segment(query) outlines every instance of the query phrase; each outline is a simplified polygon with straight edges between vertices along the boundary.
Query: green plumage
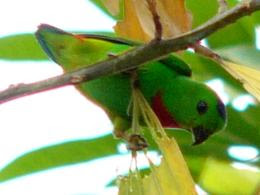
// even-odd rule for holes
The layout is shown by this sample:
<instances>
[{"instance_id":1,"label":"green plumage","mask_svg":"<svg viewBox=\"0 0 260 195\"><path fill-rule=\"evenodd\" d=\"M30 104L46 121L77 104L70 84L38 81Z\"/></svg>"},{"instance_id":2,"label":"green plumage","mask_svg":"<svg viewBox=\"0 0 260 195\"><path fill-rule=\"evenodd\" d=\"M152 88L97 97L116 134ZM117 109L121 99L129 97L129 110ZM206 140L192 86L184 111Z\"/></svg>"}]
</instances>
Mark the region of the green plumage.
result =
<instances>
[{"instance_id":1,"label":"green plumage","mask_svg":"<svg viewBox=\"0 0 260 195\"><path fill-rule=\"evenodd\" d=\"M194 134L195 144L201 143L212 134L224 128L226 121L226 113L224 105L215 93L205 85L194 81L190 78L191 74L191 70L187 64L174 56L170 56L162 60L145 64L137 70L137 84L143 94L163 124L175 124L179 127L188 129ZM119 39L93 35L74 35L48 25L41 25L37 31L36 36L43 48L50 58L63 67L65 71L70 71L79 67L92 65L98 61L104 60L114 55L120 54L128 50L133 43ZM131 100L131 85L129 72L105 77L84 83L77 86L81 93L102 107L109 115L112 120L117 123L119 118L126 122L124 126L119 122L122 128L127 128L131 121L131 114L128 113Z\"/></svg>"}]
</instances>

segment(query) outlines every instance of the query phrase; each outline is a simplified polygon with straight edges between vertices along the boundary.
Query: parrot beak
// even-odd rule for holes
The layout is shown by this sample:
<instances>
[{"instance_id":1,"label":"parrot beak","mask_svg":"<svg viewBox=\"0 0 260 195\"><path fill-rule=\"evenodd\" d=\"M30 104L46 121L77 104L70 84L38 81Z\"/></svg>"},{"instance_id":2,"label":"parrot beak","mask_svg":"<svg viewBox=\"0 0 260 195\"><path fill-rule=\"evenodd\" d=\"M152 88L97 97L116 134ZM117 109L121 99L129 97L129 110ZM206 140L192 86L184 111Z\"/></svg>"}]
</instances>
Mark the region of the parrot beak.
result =
<instances>
[{"instance_id":1,"label":"parrot beak","mask_svg":"<svg viewBox=\"0 0 260 195\"><path fill-rule=\"evenodd\" d=\"M194 141L192 145L195 146L193 145L198 145L202 143L206 140L208 139L208 138L212 133L208 130L204 128L202 127L204 126L198 126L194 128L192 128L193 136Z\"/></svg>"}]
</instances>

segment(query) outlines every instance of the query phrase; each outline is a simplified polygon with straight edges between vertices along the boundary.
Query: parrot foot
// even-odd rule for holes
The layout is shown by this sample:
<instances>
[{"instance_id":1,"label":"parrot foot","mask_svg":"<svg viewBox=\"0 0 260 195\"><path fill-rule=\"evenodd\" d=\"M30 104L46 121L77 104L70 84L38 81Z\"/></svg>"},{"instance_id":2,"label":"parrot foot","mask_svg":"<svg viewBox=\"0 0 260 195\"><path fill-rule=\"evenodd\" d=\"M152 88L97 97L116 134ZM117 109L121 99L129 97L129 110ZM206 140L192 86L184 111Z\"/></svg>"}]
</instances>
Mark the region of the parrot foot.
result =
<instances>
[{"instance_id":1,"label":"parrot foot","mask_svg":"<svg viewBox=\"0 0 260 195\"><path fill-rule=\"evenodd\" d=\"M127 148L133 152L139 151L144 149L148 147L148 144L144 137L138 134L131 134L128 139L128 141L127 139L128 144Z\"/></svg>"}]
</instances>

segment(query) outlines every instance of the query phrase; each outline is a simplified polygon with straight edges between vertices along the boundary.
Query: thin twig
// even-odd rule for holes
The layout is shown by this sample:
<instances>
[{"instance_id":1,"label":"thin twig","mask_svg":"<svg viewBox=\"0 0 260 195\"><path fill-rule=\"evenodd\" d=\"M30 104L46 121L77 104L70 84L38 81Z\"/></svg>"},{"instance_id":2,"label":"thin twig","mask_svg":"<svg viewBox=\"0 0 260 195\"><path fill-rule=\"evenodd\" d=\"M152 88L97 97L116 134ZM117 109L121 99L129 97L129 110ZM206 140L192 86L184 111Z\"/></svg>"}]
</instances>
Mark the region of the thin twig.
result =
<instances>
[{"instance_id":1,"label":"thin twig","mask_svg":"<svg viewBox=\"0 0 260 195\"><path fill-rule=\"evenodd\" d=\"M204 56L212 59L213 60L214 60L219 63L221 62L221 57L216 53L210 49L204 46L199 44L200 43L197 43L192 46L193 47L195 52Z\"/></svg>"},{"instance_id":2,"label":"thin twig","mask_svg":"<svg viewBox=\"0 0 260 195\"><path fill-rule=\"evenodd\" d=\"M149 43L133 49L115 58L112 58L105 61L99 62L88 68L83 68L55 77L41 81L29 84L24 84L8 88L8 89L0 93L0 104L13 99L21 97L26 95L33 94L47 90L73 84L77 84L82 82L99 78L103 76L109 75L125 71L136 67L147 62L161 58L171 53L172 52L184 49L224 27L234 22L243 16L248 15L260 9L260 0L251 0L251 3L241 3L229 10L215 17L192 31L170 40L163 40Z\"/></svg>"}]
</instances>

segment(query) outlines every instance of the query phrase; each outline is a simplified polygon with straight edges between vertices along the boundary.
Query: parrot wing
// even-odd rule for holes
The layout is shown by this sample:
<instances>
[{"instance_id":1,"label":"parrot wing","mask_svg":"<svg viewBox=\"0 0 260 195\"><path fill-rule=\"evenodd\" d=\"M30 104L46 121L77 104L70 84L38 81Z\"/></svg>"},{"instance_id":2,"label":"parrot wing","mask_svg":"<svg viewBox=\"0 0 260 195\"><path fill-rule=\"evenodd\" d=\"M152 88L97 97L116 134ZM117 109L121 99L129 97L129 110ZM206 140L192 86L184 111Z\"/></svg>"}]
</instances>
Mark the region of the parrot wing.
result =
<instances>
[{"instance_id":1,"label":"parrot wing","mask_svg":"<svg viewBox=\"0 0 260 195\"><path fill-rule=\"evenodd\" d=\"M69 33L60 29L47 24L41 24L38 28L36 33L36 37L40 44L43 49L50 58L55 62L63 67L65 71L70 71L80 67L87 66L91 65L99 61L107 59L111 55L118 55L126 51L132 47L140 45L140 43L116 37L111 37L103 35L91 34L75 34ZM173 55L170 55L165 58L158 61L171 68L171 69L179 74L186 76L191 76L191 69L184 61Z\"/></svg>"}]
</instances>

